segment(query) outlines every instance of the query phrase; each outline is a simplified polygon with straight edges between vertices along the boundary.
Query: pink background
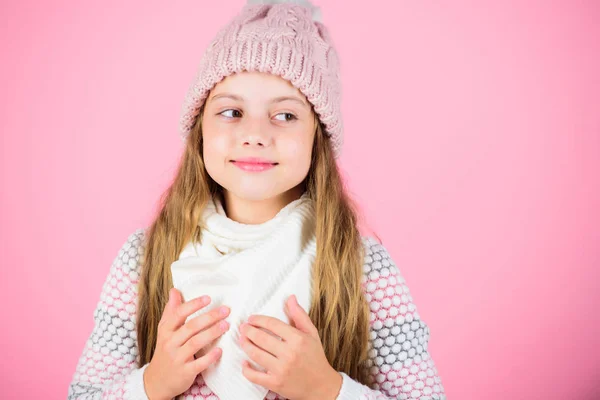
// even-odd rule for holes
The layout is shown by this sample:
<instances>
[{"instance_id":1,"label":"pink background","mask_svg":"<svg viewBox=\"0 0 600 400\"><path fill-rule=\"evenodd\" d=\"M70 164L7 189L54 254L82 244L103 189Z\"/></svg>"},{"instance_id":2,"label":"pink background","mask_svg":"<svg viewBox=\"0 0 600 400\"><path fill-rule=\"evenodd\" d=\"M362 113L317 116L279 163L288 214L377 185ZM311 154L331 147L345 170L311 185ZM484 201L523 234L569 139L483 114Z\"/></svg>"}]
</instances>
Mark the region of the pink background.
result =
<instances>
[{"instance_id":1,"label":"pink background","mask_svg":"<svg viewBox=\"0 0 600 400\"><path fill-rule=\"evenodd\" d=\"M430 350L450 399L600 399L600 294L600 175L600 5L597 1L455 1L323 1L318 2L336 41L342 64L346 144L340 162L351 189L405 277L421 315L431 328ZM93 311L112 260L129 234L150 222L160 194L171 178L181 151L177 128L180 107L204 49L219 27L237 12L243 1L101 2L56 1L52 3L27 1L1 4L1 57L0 235L2 327L0 398L64 398L83 345L93 326Z\"/></svg>"}]
</instances>

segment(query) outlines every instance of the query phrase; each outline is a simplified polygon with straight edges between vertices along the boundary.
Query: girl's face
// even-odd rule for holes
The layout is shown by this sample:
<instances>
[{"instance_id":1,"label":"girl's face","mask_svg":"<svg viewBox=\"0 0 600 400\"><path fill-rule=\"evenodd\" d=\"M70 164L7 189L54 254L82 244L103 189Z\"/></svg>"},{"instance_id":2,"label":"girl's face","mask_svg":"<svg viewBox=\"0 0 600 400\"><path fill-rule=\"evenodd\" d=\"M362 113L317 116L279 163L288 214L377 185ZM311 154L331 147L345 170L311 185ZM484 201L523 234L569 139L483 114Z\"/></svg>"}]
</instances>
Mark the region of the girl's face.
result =
<instances>
[{"instance_id":1,"label":"girl's face","mask_svg":"<svg viewBox=\"0 0 600 400\"><path fill-rule=\"evenodd\" d=\"M212 178L234 197L241 199L257 201L276 197L297 187L308 174L315 131L315 118L310 104L303 94L288 81L276 75L266 73L245 71L228 76L214 87L208 95L203 116L203 157L207 171ZM276 164L272 167L260 172L244 170L236 161L248 157L257 157Z\"/></svg>"}]
</instances>

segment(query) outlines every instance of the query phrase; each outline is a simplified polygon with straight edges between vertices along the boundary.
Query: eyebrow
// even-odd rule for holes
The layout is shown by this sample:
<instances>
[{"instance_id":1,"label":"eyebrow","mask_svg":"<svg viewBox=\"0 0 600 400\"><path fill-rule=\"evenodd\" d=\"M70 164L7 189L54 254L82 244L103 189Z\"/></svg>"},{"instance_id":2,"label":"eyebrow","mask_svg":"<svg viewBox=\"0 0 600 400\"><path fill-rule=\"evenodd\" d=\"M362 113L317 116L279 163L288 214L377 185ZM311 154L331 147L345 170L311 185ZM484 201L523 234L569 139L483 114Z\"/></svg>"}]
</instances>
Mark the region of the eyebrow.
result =
<instances>
[{"instance_id":1,"label":"eyebrow","mask_svg":"<svg viewBox=\"0 0 600 400\"><path fill-rule=\"evenodd\" d=\"M272 99L271 101L272 105L274 103L281 102L287 100L295 101L301 104L306 107L308 106L306 102L298 97L292 96L280 96ZM234 94L226 93L220 93L211 97L209 100L215 100L219 98L231 98L231 99L243 102L244 98L240 96Z\"/></svg>"}]
</instances>

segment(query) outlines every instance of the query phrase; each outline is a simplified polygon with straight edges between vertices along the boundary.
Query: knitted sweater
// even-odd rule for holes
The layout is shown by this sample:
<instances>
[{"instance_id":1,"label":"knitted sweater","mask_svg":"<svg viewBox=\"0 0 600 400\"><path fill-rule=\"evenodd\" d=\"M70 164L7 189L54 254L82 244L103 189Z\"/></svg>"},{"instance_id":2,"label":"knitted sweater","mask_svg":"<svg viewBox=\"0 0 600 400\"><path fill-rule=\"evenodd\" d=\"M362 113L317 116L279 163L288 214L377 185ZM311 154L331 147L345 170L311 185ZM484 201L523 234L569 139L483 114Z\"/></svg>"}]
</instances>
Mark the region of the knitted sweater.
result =
<instances>
[{"instance_id":1,"label":"knitted sweater","mask_svg":"<svg viewBox=\"0 0 600 400\"><path fill-rule=\"evenodd\" d=\"M370 236L363 236L362 240L366 250L362 284L371 310L368 361L370 384L365 386L342 372L342 387L336 400L375 400L398 399L445 400L446 396L434 362L428 351L429 329L418 313L405 281L385 247ZM138 354L136 331L137 285L139 281L145 241L145 229L140 228L130 235L119 251L111 266L94 313L94 327L84 346L68 389L68 399L148 399L144 390L143 373L148 364L139 368L135 365ZM200 373L190 388L176 399L219 400L205 384ZM265 399L285 399L274 392L269 392Z\"/></svg>"}]
</instances>

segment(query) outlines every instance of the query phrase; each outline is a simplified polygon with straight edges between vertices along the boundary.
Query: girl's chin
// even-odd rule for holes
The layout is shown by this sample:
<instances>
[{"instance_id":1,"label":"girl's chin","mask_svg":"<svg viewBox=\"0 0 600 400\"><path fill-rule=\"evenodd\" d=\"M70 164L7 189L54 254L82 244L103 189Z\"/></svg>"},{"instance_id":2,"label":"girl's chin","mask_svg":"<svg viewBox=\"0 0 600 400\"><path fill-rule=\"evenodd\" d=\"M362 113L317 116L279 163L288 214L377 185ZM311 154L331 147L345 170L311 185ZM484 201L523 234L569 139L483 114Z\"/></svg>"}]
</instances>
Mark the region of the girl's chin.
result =
<instances>
[{"instance_id":1,"label":"girl's chin","mask_svg":"<svg viewBox=\"0 0 600 400\"><path fill-rule=\"evenodd\" d=\"M272 180L266 184L262 184L259 182L236 182L229 187L235 187L235 191L225 188L235 195L235 197L251 201L260 201L269 199L278 195L280 193L273 187Z\"/></svg>"}]
</instances>

